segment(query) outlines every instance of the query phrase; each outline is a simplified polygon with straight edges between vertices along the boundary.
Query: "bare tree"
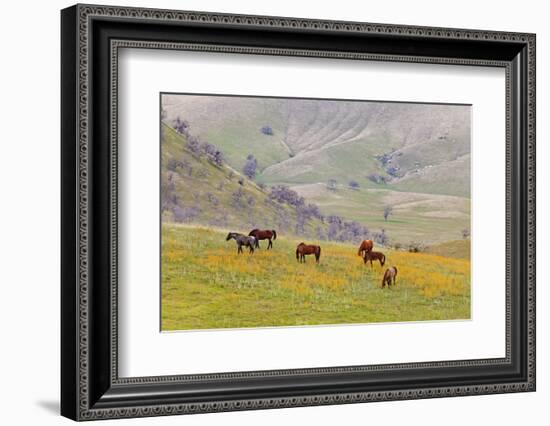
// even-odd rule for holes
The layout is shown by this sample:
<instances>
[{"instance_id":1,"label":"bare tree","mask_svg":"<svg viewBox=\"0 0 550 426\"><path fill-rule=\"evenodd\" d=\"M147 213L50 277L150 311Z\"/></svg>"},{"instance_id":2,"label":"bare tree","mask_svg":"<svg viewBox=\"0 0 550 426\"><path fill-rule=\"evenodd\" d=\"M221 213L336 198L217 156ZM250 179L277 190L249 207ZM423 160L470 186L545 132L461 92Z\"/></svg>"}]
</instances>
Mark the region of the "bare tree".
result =
<instances>
[{"instance_id":1,"label":"bare tree","mask_svg":"<svg viewBox=\"0 0 550 426\"><path fill-rule=\"evenodd\" d=\"M379 232L375 232L373 236L373 240L374 239L376 243L383 245L387 245L389 241L388 235L384 229L383 229Z\"/></svg>"},{"instance_id":2,"label":"bare tree","mask_svg":"<svg viewBox=\"0 0 550 426\"><path fill-rule=\"evenodd\" d=\"M247 161L245 164L243 168L243 172L246 177L250 179L254 178L256 174L257 165L257 161L251 153L247 157Z\"/></svg>"},{"instance_id":3,"label":"bare tree","mask_svg":"<svg viewBox=\"0 0 550 426\"><path fill-rule=\"evenodd\" d=\"M393 213L393 207L391 206L386 206L384 207L384 211L383 213L385 221L387 221L389 216Z\"/></svg>"},{"instance_id":4,"label":"bare tree","mask_svg":"<svg viewBox=\"0 0 550 426\"><path fill-rule=\"evenodd\" d=\"M174 130L180 134L187 136L189 131L189 123L185 120L180 119L179 115L173 123L173 126Z\"/></svg>"}]
</instances>

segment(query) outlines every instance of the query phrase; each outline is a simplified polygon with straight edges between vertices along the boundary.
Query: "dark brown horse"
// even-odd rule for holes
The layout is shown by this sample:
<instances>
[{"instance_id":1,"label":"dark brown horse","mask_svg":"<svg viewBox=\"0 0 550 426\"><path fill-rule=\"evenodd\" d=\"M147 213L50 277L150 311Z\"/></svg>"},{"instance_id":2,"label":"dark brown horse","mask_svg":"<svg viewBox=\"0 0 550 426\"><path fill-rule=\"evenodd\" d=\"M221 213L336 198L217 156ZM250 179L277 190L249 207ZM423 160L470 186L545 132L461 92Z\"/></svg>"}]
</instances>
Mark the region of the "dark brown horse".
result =
<instances>
[{"instance_id":1,"label":"dark brown horse","mask_svg":"<svg viewBox=\"0 0 550 426\"><path fill-rule=\"evenodd\" d=\"M395 285L397 272L397 267L393 266L385 270L382 282L381 288L384 288L387 283L388 288L391 287L393 280L393 285Z\"/></svg>"},{"instance_id":2,"label":"dark brown horse","mask_svg":"<svg viewBox=\"0 0 550 426\"><path fill-rule=\"evenodd\" d=\"M372 240L363 240L360 246L359 245L358 255L361 256L362 256L364 252L370 252L373 248L374 244Z\"/></svg>"},{"instance_id":3,"label":"dark brown horse","mask_svg":"<svg viewBox=\"0 0 550 426\"><path fill-rule=\"evenodd\" d=\"M297 246L296 251L296 259L301 263L305 263L305 256L308 255L314 254L316 259L316 263L318 264L320 259L321 251L321 247L316 245L307 245L302 242Z\"/></svg>"},{"instance_id":4,"label":"dark brown horse","mask_svg":"<svg viewBox=\"0 0 550 426\"><path fill-rule=\"evenodd\" d=\"M268 239L269 241L267 249L269 250L269 249L273 247L272 239L275 240L277 236L276 231L274 230L264 230L254 229L247 235L255 237L256 240L255 247L259 249L260 248L259 244L259 240L263 240Z\"/></svg>"},{"instance_id":5,"label":"dark brown horse","mask_svg":"<svg viewBox=\"0 0 550 426\"><path fill-rule=\"evenodd\" d=\"M365 265L369 260L372 268L373 264L373 260L377 260L379 261L381 266L383 267L385 263L385 255L380 252L370 251L365 253L364 257L364 261Z\"/></svg>"}]
</instances>

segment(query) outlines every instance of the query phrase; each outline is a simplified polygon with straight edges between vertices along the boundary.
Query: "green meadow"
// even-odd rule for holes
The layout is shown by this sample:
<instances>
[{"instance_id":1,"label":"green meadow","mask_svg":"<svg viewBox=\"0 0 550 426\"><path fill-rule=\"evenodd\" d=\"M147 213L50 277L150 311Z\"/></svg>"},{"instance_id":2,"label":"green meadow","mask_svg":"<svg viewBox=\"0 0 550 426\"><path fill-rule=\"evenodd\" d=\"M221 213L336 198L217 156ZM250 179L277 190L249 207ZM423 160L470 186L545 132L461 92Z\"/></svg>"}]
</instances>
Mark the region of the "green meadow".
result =
<instances>
[{"instance_id":1,"label":"green meadow","mask_svg":"<svg viewBox=\"0 0 550 426\"><path fill-rule=\"evenodd\" d=\"M237 254L235 242L225 240L227 230L165 223L162 228L162 301L161 318L163 331L176 330L340 324L404 321L470 319L470 261L464 258L465 244L461 241L441 247L437 253L414 253L384 249L387 257L386 266L395 265L398 269L396 287L381 289L381 282L384 269L377 262L372 269L356 254L357 247L350 244L308 241L322 246L320 264L316 265L313 257L309 255L305 264L297 263L294 250L300 240L282 234L275 240L273 250L265 251L266 242L253 254Z\"/></svg>"}]
</instances>

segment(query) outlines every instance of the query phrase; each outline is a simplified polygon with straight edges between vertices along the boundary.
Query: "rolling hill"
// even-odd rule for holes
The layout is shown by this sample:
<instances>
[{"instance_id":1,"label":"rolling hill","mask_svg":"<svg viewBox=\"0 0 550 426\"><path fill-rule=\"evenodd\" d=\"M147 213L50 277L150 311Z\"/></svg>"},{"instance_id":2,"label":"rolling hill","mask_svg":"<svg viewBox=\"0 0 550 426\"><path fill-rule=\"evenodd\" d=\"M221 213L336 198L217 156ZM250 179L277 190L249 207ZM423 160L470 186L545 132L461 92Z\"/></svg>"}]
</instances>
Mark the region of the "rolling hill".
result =
<instances>
[{"instance_id":1,"label":"rolling hill","mask_svg":"<svg viewBox=\"0 0 550 426\"><path fill-rule=\"evenodd\" d=\"M318 218L310 218L301 230L296 233L297 212L294 207L269 199L268 192L227 165L216 166L204 158L197 157L186 148L186 139L171 128L163 124L161 172L162 212L163 222L193 223L208 226L225 227L237 232L246 233L254 228L271 229L276 228L279 233L289 232L310 236L319 234L317 228L326 226Z\"/></svg>"},{"instance_id":2,"label":"rolling hill","mask_svg":"<svg viewBox=\"0 0 550 426\"><path fill-rule=\"evenodd\" d=\"M258 160L259 173L255 180L268 184L284 183L292 185L325 182L331 178L344 185L353 180L366 188L378 188L470 197L470 107L463 105L418 104L351 101L319 101L307 99L269 98L222 96L178 95L163 94L162 101L166 123L170 123L178 117L189 122L192 133L222 149L230 165L237 170L241 170L248 154L253 154ZM261 133L263 126L270 129L270 134Z\"/></svg>"}]
</instances>

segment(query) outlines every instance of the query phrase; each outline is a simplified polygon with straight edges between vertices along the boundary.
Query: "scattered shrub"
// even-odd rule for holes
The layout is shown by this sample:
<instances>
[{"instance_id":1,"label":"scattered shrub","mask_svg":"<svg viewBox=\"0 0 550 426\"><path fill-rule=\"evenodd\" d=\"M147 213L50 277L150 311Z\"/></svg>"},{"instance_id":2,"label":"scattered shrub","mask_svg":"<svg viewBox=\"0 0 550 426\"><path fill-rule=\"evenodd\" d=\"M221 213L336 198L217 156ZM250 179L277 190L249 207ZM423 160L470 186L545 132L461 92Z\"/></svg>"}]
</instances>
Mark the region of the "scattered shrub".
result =
<instances>
[{"instance_id":1,"label":"scattered shrub","mask_svg":"<svg viewBox=\"0 0 550 426\"><path fill-rule=\"evenodd\" d=\"M172 209L173 216L175 221L179 223L186 222L190 222L197 218L201 212L199 208L193 206L191 207L180 207L179 205L175 205Z\"/></svg>"},{"instance_id":2,"label":"scattered shrub","mask_svg":"<svg viewBox=\"0 0 550 426\"><path fill-rule=\"evenodd\" d=\"M373 240L377 243L385 246L386 245L388 244L389 240L389 238L385 230L383 229L379 232L375 232L373 236Z\"/></svg>"},{"instance_id":3,"label":"scattered shrub","mask_svg":"<svg viewBox=\"0 0 550 426\"><path fill-rule=\"evenodd\" d=\"M251 153L247 157L247 161L245 164L243 168L243 172L246 177L250 179L254 178L256 174L257 165L257 161Z\"/></svg>"},{"instance_id":4,"label":"scattered shrub","mask_svg":"<svg viewBox=\"0 0 550 426\"><path fill-rule=\"evenodd\" d=\"M410 242L407 248L408 251L412 253L424 252L426 247L421 243L415 242Z\"/></svg>"},{"instance_id":5,"label":"scattered shrub","mask_svg":"<svg viewBox=\"0 0 550 426\"><path fill-rule=\"evenodd\" d=\"M358 190L360 187L359 183L356 181L353 180L349 182L349 187L354 190Z\"/></svg>"},{"instance_id":6,"label":"scattered shrub","mask_svg":"<svg viewBox=\"0 0 550 426\"><path fill-rule=\"evenodd\" d=\"M189 123L185 120L180 119L179 115L173 123L173 126L174 130L180 134L187 136L189 133Z\"/></svg>"},{"instance_id":7,"label":"scattered shrub","mask_svg":"<svg viewBox=\"0 0 550 426\"><path fill-rule=\"evenodd\" d=\"M274 200L280 203L285 203L295 207L303 205L305 202L304 198L298 195L297 191L291 190L287 185L278 185L271 187L269 197Z\"/></svg>"},{"instance_id":8,"label":"scattered shrub","mask_svg":"<svg viewBox=\"0 0 550 426\"><path fill-rule=\"evenodd\" d=\"M377 174L371 174L366 177L369 179L369 180L377 184L383 184L387 183L385 177L381 175Z\"/></svg>"},{"instance_id":9,"label":"scattered shrub","mask_svg":"<svg viewBox=\"0 0 550 426\"><path fill-rule=\"evenodd\" d=\"M244 202L243 200L245 195L245 191L241 188L239 187L237 190L232 193L232 203L233 207L237 208L241 208L244 207Z\"/></svg>"},{"instance_id":10,"label":"scattered shrub","mask_svg":"<svg viewBox=\"0 0 550 426\"><path fill-rule=\"evenodd\" d=\"M261 133L265 135L272 136L274 134L273 129L269 126L266 125L261 128Z\"/></svg>"}]
</instances>

